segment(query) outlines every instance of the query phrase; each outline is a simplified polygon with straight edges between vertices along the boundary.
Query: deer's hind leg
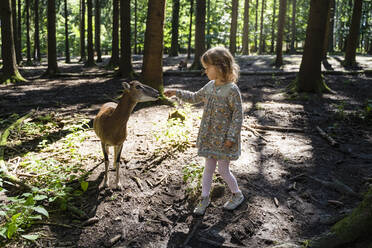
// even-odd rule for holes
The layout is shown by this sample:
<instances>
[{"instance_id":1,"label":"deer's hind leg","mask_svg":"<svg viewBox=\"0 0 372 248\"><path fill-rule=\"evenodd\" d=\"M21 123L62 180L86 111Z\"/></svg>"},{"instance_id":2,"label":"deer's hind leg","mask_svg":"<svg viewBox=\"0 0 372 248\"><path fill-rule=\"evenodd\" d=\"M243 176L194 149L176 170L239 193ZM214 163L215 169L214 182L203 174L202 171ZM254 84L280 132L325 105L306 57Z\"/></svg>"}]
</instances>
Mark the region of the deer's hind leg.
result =
<instances>
[{"instance_id":1,"label":"deer's hind leg","mask_svg":"<svg viewBox=\"0 0 372 248\"><path fill-rule=\"evenodd\" d=\"M119 173L120 165L121 151L122 153L123 144L122 144L118 146L114 146L114 167L116 170L116 184L115 188L117 189L121 189L122 187L121 183L120 182L120 177Z\"/></svg>"},{"instance_id":2,"label":"deer's hind leg","mask_svg":"<svg viewBox=\"0 0 372 248\"><path fill-rule=\"evenodd\" d=\"M109 158L109 149L108 145L107 145L102 142L101 143L102 149L104 157L105 166L104 183L103 187L107 187L108 177Z\"/></svg>"}]
</instances>

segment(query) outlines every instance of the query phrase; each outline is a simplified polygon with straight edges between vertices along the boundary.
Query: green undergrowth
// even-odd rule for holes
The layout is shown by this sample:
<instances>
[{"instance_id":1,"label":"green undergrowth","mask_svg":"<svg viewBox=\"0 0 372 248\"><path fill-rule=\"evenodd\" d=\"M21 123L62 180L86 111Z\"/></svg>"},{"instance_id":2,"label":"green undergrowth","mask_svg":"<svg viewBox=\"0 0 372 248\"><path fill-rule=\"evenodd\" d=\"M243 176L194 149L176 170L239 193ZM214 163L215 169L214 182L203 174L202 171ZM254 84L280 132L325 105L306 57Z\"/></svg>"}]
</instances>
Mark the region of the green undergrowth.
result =
<instances>
[{"instance_id":1,"label":"green undergrowth","mask_svg":"<svg viewBox=\"0 0 372 248\"><path fill-rule=\"evenodd\" d=\"M93 153L85 153L81 151L84 147L83 143L88 137L88 120L81 116L75 116L70 119L61 118L53 114L40 115L34 114L29 118L23 121L22 125L12 131L5 148L5 160L8 171L21 179L33 189L29 192L25 192L0 177L0 244L4 244L12 239L25 239L31 241L38 239L39 234L27 234L28 229L34 224L47 221L51 212L65 211L71 203L87 190L89 184L84 179L88 174L84 166L88 160L97 159ZM2 129L18 117L15 113L5 119L0 119L0 128Z\"/></svg>"}]
</instances>

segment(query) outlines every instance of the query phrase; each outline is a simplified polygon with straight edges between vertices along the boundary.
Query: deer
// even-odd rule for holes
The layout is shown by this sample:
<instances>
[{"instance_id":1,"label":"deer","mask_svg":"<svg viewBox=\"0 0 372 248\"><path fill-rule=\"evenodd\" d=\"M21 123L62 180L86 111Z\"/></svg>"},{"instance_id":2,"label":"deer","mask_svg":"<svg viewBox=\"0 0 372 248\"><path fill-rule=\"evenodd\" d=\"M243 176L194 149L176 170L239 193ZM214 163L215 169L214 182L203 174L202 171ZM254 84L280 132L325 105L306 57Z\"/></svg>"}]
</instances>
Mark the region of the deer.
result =
<instances>
[{"instance_id":1,"label":"deer","mask_svg":"<svg viewBox=\"0 0 372 248\"><path fill-rule=\"evenodd\" d=\"M138 102L156 101L159 97L159 92L151 87L143 84L138 81L132 81L128 83L124 82L122 83L124 90L122 95L118 103L110 102L103 104L93 121L93 128L97 136L99 137L104 157L105 168L104 181L103 187L106 188L108 185L109 149L110 145L114 147L114 158L113 165L116 172L116 178L115 189L120 190L122 187L119 174L120 160L123 144L127 137L127 123L131 113Z\"/></svg>"}]
</instances>

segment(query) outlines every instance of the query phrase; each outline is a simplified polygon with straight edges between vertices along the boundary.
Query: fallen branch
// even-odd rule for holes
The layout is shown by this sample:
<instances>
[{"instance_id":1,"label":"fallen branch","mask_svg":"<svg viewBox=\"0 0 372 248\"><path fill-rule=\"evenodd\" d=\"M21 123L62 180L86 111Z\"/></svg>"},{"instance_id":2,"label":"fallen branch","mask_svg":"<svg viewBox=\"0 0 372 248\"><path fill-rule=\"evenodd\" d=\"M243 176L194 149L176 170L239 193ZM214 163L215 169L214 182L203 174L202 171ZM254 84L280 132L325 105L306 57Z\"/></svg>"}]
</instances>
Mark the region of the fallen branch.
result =
<instances>
[{"instance_id":1,"label":"fallen branch","mask_svg":"<svg viewBox=\"0 0 372 248\"><path fill-rule=\"evenodd\" d=\"M290 127L272 126L263 126L255 124L252 126L256 129L263 130L273 131L286 132L304 132L304 129Z\"/></svg>"},{"instance_id":2,"label":"fallen branch","mask_svg":"<svg viewBox=\"0 0 372 248\"><path fill-rule=\"evenodd\" d=\"M5 180L13 184L18 185L29 190L31 190L31 186L23 182L15 176L9 173L8 169L5 163L4 158L5 148L7 143L7 139L10 134L10 131L14 129L20 125L23 121L33 114L33 111L31 111L19 119L18 119L13 123L1 134L0 139L0 173L4 180Z\"/></svg>"},{"instance_id":3,"label":"fallen branch","mask_svg":"<svg viewBox=\"0 0 372 248\"><path fill-rule=\"evenodd\" d=\"M139 178L135 176L131 176L130 178L135 181L137 185L140 189L142 191L143 191L143 187L142 186Z\"/></svg>"},{"instance_id":4,"label":"fallen branch","mask_svg":"<svg viewBox=\"0 0 372 248\"><path fill-rule=\"evenodd\" d=\"M317 131L321 134L320 135L328 141L329 141L332 146L338 146L339 144L331 137L318 126L316 126Z\"/></svg>"},{"instance_id":5,"label":"fallen branch","mask_svg":"<svg viewBox=\"0 0 372 248\"><path fill-rule=\"evenodd\" d=\"M338 180L337 179L333 179L333 182L326 181L307 175L306 175L308 178L313 180L327 187L335 190L341 193L345 193L351 196L355 197L359 199L361 198L361 196L353 191L350 187L344 184Z\"/></svg>"},{"instance_id":6,"label":"fallen branch","mask_svg":"<svg viewBox=\"0 0 372 248\"><path fill-rule=\"evenodd\" d=\"M268 141L260 134L259 133L259 132L252 128L248 126L244 125L241 126L252 132L255 136L260 138L266 141Z\"/></svg>"}]
</instances>

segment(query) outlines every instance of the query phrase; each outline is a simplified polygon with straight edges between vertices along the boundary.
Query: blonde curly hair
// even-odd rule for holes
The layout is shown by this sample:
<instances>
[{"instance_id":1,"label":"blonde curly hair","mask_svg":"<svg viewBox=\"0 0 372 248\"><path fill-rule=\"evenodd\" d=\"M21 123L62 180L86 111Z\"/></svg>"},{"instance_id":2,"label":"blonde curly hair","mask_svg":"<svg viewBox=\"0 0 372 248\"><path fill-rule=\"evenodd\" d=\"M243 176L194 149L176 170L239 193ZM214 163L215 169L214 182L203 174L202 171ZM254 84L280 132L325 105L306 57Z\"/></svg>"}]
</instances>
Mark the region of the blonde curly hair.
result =
<instances>
[{"instance_id":1,"label":"blonde curly hair","mask_svg":"<svg viewBox=\"0 0 372 248\"><path fill-rule=\"evenodd\" d=\"M226 82L232 82L236 83L239 77L239 65L237 65L234 58L230 52L229 50L224 47L215 47L208 50L203 54L201 58L201 62L208 65L212 65L214 66L220 71L221 75Z\"/></svg>"}]
</instances>

